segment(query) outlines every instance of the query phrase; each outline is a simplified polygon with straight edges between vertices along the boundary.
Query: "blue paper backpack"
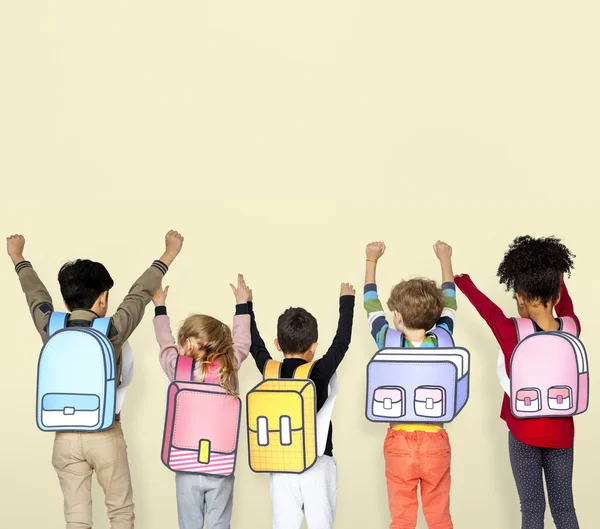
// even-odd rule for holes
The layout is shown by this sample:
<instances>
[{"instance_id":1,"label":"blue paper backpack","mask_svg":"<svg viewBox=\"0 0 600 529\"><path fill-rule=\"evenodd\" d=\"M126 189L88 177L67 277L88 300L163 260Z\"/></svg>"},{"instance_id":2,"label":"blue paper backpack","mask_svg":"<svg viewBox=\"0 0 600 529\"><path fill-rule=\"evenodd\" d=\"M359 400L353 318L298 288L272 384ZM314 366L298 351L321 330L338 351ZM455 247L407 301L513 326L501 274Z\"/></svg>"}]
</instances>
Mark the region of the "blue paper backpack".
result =
<instances>
[{"instance_id":1,"label":"blue paper backpack","mask_svg":"<svg viewBox=\"0 0 600 529\"><path fill-rule=\"evenodd\" d=\"M115 353L113 346L108 337L112 318L98 318L92 321L92 327L67 327L68 314L53 312L50 317L48 325L48 339L41 351L38 366L37 393L37 426L43 431L59 431L98 432L109 428L114 424L116 403L116 376Z\"/></svg>"}]
</instances>

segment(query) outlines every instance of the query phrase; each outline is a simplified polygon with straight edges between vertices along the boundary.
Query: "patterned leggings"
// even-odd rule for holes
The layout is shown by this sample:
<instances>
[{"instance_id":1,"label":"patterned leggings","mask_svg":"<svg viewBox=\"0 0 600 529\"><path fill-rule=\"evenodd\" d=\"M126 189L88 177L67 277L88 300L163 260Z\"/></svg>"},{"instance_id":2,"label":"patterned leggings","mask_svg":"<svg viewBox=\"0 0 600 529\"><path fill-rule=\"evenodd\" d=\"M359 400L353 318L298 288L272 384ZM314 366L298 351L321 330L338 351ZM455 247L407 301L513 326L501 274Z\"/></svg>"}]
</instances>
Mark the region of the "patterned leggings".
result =
<instances>
[{"instance_id":1,"label":"patterned leggings","mask_svg":"<svg viewBox=\"0 0 600 529\"><path fill-rule=\"evenodd\" d=\"M509 452L511 465L521 504L522 520L522 529L543 529L546 504L542 474L542 470L545 475L548 496L551 512L557 529L579 529L577 518L574 506L572 487L573 461L574 448L564 449L551 449L531 446L521 443L509 432Z\"/></svg>"}]
</instances>

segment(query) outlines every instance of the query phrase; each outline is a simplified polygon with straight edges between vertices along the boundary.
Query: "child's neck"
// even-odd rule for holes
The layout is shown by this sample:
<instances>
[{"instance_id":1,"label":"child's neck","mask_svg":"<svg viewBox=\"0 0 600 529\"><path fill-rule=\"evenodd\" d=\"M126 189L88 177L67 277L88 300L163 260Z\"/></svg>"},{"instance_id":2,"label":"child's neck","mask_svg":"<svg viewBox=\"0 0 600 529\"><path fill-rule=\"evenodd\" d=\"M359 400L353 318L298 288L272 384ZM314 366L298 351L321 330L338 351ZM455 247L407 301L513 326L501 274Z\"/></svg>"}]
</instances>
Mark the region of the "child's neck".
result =
<instances>
[{"instance_id":1,"label":"child's neck","mask_svg":"<svg viewBox=\"0 0 600 529\"><path fill-rule=\"evenodd\" d=\"M427 333L424 329L405 329L404 334L405 338L409 341L415 343L413 342L419 343L424 341Z\"/></svg>"},{"instance_id":2,"label":"child's neck","mask_svg":"<svg viewBox=\"0 0 600 529\"><path fill-rule=\"evenodd\" d=\"M561 327L556 320L553 313L553 307L550 303L547 307L541 304L533 305L528 307L528 313L530 318L543 330L557 330Z\"/></svg>"}]
</instances>

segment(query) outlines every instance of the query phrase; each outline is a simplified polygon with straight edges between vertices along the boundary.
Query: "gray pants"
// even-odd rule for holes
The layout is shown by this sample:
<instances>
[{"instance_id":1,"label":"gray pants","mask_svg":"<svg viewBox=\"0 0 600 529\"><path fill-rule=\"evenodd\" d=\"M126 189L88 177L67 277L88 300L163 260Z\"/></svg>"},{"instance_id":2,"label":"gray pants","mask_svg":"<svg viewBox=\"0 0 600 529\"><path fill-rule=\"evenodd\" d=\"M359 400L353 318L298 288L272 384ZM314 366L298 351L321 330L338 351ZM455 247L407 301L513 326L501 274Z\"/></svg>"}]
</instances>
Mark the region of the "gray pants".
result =
<instances>
[{"instance_id":1,"label":"gray pants","mask_svg":"<svg viewBox=\"0 0 600 529\"><path fill-rule=\"evenodd\" d=\"M203 529L205 517L207 529L230 529L230 522L232 514L233 500L234 476L220 477L176 472L176 494L177 498L179 529Z\"/></svg>"},{"instance_id":2,"label":"gray pants","mask_svg":"<svg viewBox=\"0 0 600 529\"><path fill-rule=\"evenodd\" d=\"M556 529L579 529L573 498L572 484L573 464L573 448L565 449L550 449L531 446L521 443L509 432L509 447L510 461L520 500L522 515L522 529L543 529L546 504L542 474L545 474L549 502Z\"/></svg>"}]
</instances>

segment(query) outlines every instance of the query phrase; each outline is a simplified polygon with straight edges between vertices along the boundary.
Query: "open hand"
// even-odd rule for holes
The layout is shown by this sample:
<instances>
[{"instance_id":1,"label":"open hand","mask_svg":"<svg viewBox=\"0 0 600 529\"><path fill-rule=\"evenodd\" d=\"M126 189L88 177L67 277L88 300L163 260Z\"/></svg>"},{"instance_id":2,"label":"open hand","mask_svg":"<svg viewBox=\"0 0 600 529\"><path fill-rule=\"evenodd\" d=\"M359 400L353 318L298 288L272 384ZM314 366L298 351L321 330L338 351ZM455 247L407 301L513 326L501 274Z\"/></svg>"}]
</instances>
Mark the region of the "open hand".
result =
<instances>
[{"instance_id":1,"label":"open hand","mask_svg":"<svg viewBox=\"0 0 600 529\"><path fill-rule=\"evenodd\" d=\"M252 290L248 287L242 274L238 274L237 287L232 284L230 284L236 300L236 304L244 304L252 300Z\"/></svg>"},{"instance_id":2,"label":"open hand","mask_svg":"<svg viewBox=\"0 0 600 529\"><path fill-rule=\"evenodd\" d=\"M165 305L169 289L169 286L166 286L163 290L162 283L161 286L158 288L153 297L153 302L155 306L163 306Z\"/></svg>"},{"instance_id":3,"label":"open hand","mask_svg":"<svg viewBox=\"0 0 600 529\"><path fill-rule=\"evenodd\" d=\"M354 288L351 284L347 283L343 283L341 284L340 293L340 297L345 296L355 296L356 292Z\"/></svg>"},{"instance_id":4,"label":"open hand","mask_svg":"<svg viewBox=\"0 0 600 529\"><path fill-rule=\"evenodd\" d=\"M378 241L369 243L366 247L366 254L367 260L378 261L382 257L385 252L386 248L385 243L381 241Z\"/></svg>"}]
</instances>

